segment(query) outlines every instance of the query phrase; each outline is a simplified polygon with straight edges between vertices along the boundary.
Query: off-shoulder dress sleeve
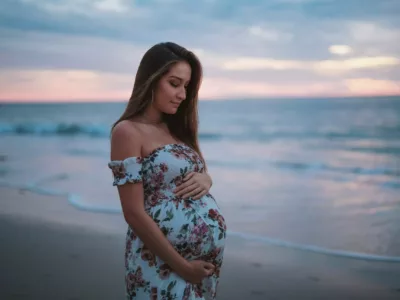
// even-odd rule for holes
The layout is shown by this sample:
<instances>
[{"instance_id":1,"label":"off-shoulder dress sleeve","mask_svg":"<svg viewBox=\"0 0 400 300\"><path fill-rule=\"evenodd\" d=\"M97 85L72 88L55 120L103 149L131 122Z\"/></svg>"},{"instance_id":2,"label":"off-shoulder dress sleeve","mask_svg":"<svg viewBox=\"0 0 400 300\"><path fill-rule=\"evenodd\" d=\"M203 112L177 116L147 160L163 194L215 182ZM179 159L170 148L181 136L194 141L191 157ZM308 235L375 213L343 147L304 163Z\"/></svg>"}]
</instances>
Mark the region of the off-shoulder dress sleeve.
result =
<instances>
[{"instance_id":1,"label":"off-shoulder dress sleeve","mask_svg":"<svg viewBox=\"0 0 400 300\"><path fill-rule=\"evenodd\" d=\"M142 181L142 161L143 161L141 157L129 157L123 160L113 160L108 163L108 166L111 170L113 174L113 186L122 185L129 183L137 183Z\"/></svg>"}]
</instances>

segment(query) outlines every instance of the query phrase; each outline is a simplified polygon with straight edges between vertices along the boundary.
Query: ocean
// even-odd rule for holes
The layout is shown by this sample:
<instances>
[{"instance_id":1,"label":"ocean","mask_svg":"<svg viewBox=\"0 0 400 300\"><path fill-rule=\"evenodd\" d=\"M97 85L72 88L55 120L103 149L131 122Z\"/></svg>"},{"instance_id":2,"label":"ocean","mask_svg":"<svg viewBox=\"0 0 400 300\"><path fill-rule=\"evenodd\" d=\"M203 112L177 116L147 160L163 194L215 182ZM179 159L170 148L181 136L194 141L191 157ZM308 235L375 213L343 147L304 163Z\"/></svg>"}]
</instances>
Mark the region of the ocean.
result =
<instances>
[{"instance_id":1,"label":"ocean","mask_svg":"<svg viewBox=\"0 0 400 300\"><path fill-rule=\"evenodd\" d=\"M226 218L230 235L235 235L262 243L266 243L335 255L374 260L400 261L400 97L379 97L381 98L249 100L200 101L200 144L214 182L211 192L218 202ZM40 194L65 195L65 201L77 209L87 212L122 216L116 188L112 186L111 172L108 168L110 127L123 111L126 103L47 103L43 104L0 104L0 185L29 189Z\"/></svg>"}]
</instances>

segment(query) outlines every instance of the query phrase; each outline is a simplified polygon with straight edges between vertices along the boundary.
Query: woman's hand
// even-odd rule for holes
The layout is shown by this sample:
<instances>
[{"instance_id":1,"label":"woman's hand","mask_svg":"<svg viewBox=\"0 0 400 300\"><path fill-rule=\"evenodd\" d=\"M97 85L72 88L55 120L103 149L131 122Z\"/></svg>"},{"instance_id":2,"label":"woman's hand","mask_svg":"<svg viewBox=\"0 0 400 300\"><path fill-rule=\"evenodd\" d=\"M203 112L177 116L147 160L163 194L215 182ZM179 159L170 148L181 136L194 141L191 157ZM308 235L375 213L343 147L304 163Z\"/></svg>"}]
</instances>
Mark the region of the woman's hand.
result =
<instances>
[{"instance_id":1,"label":"woman's hand","mask_svg":"<svg viewBox=\"0 0 400 300\"><path fill-rule=\"evenodd\" d=\"M211 263L200 260L195 260L191 261L188 261L188 263L187 268L181 271L179 275L187 281L193 284L196 284L201 283L202 280L207 277L212 275L213 274L215 270L215 266Z\"/></svg>"},{"instance_id":2,"label":"woman's hand","mask_svg":"<svg viewBox=\"0 0 400 300\"><path fill-rule=\"evenodd\" d=\"M195 200L199 199L203 196L206 195L211 187L212 183L211 177L207 173L191 172L183 178L183 183L178 186L174 191L175 195L184 199L191 197Z\"/></svg>"}]
</instances>

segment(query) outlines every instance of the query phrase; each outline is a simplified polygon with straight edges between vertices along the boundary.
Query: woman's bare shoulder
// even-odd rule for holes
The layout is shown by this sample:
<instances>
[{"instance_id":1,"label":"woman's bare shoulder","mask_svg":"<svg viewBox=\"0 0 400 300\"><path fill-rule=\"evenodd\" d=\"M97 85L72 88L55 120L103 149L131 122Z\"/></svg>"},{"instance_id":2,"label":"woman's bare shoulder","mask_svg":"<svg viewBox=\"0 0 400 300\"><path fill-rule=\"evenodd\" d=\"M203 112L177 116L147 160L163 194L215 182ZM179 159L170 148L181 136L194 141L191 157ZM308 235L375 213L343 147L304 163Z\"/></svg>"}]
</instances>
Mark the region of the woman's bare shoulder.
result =
<instances>
[{"instance_id":1,"label":"woman's bare shoulder","mask_svg":"<svg viewBox=\"0 0 400 300\"><path fill-rule=\"evenodd\" d=\"M112 133L112 138L119 139L124 139L128 138L133 137L137 138L140 137L140 128L138 123L134 121L128 120L124 120L120 122L113 128Z\"/></svg>"},{"instance_id":2,"label":"woman's bare shoulder","mask_svg":"<svg viewBox=\"0 0 400 300\"><path fill-rule=\"evenodd\" d=\"M111 159L122 159L131 156L140 156L141 152L142 142L142 137L138 123L129 120L125 120L120 122L113 128L111 136Z\"/></svg>"}]
</instances>

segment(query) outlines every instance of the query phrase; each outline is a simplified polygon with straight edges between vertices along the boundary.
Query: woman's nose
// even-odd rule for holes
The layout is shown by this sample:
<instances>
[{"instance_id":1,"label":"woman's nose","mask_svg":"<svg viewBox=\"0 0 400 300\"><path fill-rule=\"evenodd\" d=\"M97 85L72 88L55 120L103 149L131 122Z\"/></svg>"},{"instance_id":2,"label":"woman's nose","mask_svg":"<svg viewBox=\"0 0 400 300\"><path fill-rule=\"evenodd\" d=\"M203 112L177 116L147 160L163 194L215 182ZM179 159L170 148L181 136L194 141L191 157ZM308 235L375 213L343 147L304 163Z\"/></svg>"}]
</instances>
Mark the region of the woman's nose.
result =
<instances>
[{"instance_id":1,"label":"woman's nose","mask_svg":"<svg viewBox=\"0 0 400 300\"><path fill-rule=\"evenodd\" d=\"M183 89L179 91L177 96L179 100L180 100L182 101L186 99L186 89Z\"/></svg>"}]
</instances>

